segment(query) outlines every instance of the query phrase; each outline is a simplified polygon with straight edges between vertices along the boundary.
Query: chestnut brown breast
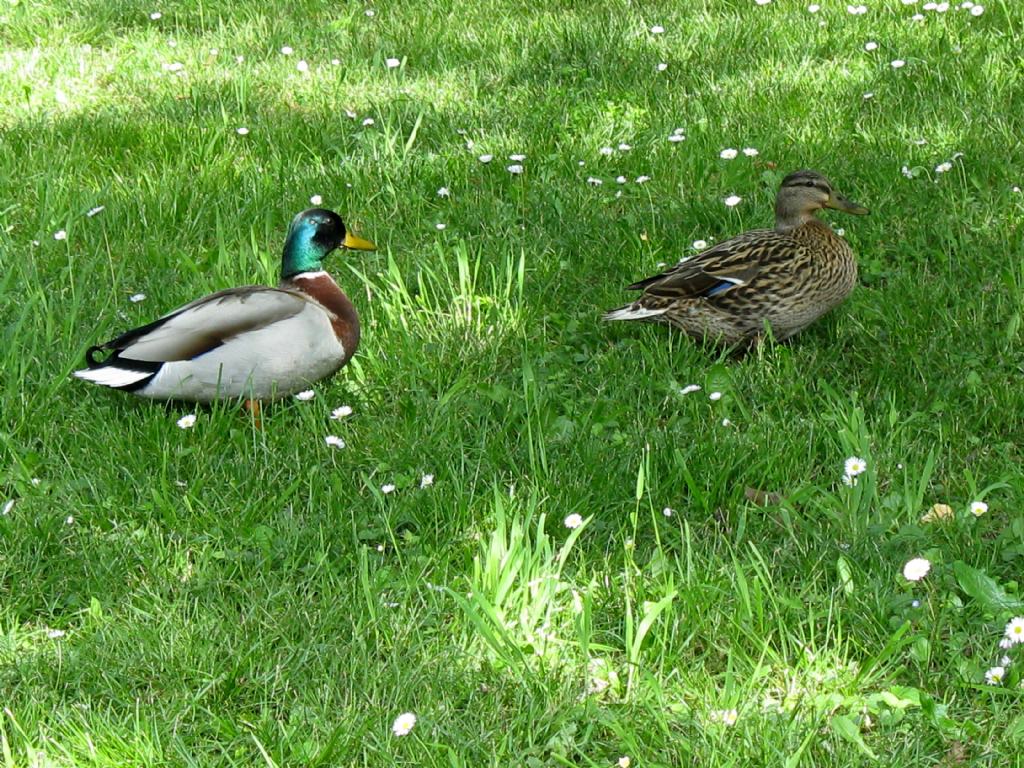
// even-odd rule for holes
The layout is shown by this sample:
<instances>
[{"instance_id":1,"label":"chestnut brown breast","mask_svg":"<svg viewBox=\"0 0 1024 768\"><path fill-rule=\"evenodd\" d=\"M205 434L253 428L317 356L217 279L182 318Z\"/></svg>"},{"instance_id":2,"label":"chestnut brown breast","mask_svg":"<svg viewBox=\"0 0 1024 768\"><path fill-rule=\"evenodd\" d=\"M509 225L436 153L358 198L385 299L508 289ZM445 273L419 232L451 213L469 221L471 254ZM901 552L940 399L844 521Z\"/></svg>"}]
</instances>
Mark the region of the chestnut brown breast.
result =
<instances>
[{"instance_id":1,"label":"chestnut brown breast","mask_svg":"<svg viewBox=\"0 0 1024 768\"><path fill-rule=\"evenodd\" d=\"M302 292L323 306L331 315L331 324L335 334L343 348L345 355L343 365L354 355L360 341L360 328L358 314L354 305L329 274L324 272L296 276L282 283L282 288Z\"/></svg>"}]
</instances>

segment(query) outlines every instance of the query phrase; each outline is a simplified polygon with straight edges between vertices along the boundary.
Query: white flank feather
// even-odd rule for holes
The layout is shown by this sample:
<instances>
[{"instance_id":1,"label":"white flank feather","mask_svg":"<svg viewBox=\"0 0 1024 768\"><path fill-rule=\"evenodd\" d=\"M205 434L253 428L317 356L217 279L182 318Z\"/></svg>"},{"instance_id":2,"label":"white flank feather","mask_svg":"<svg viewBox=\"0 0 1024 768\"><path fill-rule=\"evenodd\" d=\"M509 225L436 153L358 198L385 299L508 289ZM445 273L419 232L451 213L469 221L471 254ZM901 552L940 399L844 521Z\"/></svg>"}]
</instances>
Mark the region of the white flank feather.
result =
<instances>
[{"instance_id":1,"label":"white flank feather","mask_svg":"<svg viewBox=\"0 0 1024 768\"><path fill-rule=\"evenodd\" d=\"M604 319L609 321L618 320L639 320L662 315L667 311L668 307L657 309L652 309L640 307L627 306L619 309L607 312L604 316Z\"/></svg>"},{"instance_id":2,"label":"white flank feather","mask_svg":"<svg viewBox=\"0 0 1024 768\"><path fill-rule=\"evenodd\" d=\"M131 385L152 375L151 372L128 370L112 366L106 366L97 368L77 370L72 373L75 377L108 387L121 387Z\"/></svg>"}]
</instances>

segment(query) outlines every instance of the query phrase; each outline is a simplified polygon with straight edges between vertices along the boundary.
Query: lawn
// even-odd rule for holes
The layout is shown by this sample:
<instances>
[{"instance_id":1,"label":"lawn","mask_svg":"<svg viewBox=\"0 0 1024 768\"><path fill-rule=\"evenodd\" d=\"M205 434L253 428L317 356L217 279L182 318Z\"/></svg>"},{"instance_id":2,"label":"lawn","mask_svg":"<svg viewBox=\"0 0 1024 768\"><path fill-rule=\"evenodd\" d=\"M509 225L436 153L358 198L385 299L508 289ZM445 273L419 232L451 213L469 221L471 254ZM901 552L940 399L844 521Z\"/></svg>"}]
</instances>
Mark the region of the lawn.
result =
<instances>
[{"instance_id":1,"label":"lawn","mask_svg":"<svg viewBox=\"0 0 1024 768\"><path fill-rule=\"evenodd\" d=\"M752 0L356 3L98 0L10 0L0 10L0 766L19 766L703 766L1020 765L1023 646L999 647L1009 621L1023 614L1024 210L1024 6L1012 0L975 5L872 0L865 5ZM208 409L154 404L70 379L88 347L203 294L229 286L276 282L287 224L316 197L380 247L376 253L336 252L326 264L361 312L364 341L351 365L304 400L290 398L266 410L261 429L231 402ZM601 323L601 312L629 300L624 286L713 242L771 222L774 196L786 172L816 168L872 215L825 214L859 254L861 281L848 302L795 339L736 358L655 325ZM844 462L856 456L867 469L844 484ZM903 571L917 557L931 565L918 581Z\"/></svg>"}]
</instances>

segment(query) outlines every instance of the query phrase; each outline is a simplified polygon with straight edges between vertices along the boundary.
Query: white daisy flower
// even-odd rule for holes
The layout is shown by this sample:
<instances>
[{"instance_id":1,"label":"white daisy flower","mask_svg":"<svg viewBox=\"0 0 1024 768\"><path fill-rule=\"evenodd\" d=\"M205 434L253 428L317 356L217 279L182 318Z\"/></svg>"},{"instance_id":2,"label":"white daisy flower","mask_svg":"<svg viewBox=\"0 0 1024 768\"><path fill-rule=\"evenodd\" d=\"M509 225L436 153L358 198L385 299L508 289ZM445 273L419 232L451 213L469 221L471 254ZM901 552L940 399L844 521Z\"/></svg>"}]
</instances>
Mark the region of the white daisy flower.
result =
<instances>
[{"instance_id":1,"label":"white daisy flower","mask_svg":"<svg viewBox=\"0 0 1024 768\"><path fill-rule=\"evenodd\" d=\"M692 246L695 250L702 251L708 247L708 242L702 239L697 240L693 241Z\"/></svg>"},{"instance_id":2,"label":"white daisy flower","mask_svg":"<svg viewBox=\"0 0 1024 768\"><path fill-rule=\"evenodd\" d=\"M754 157L760 154L758 149L750 147L746 147L742 151L745 157Z\"/></svg>"},{"instance_id":3,"label":"white daisy flower","mask_svg":"<svg viewBox=\"0 0 1024 768\"><path fill-rule=\"evenodd\" d=\"M326 446L339 449L345 448L346 445L343 439L335 435L328 435L324 438Z\"/></svg>"},{"instance_id":4,"label":"white daisy flower","mask_svg":"<svg viewBox=\"0 0 1024 768\"><path fill-rule=\"evenodd\" d=\"M905 65L905 61L901 59L892 60L890 64L893 69L897 69L901 68Z\"/></svg>"},{"instance_id":5,"label":"white daisy flower","mask_svg":"<svg viewBox=\"0 0 1024 768\"><path fill-rule=\"evenodd\" d=\"M235 57L235 61L240 64L244 62L245 58L243 55L239 55Z\"/></svg>"},{"instance_id":6,"label":"white daisy flower","mask_svg":"<svg viewBox=\"0 0 1024 768\"><path fill-rule=\"evenodd\" d=\"M1024 643L1024 617L1015 617L1006 625L1005 632L1005 637L1013 642L1013 644Z\"/></svg>"},{"instance_id":7,"label":"white daisy flower","mask_svg":"<svg viewBox=\"0 0 1024 768\"><path fill-rule=\"evenodd\" d=\"M603 182L601 179L594 177L588 177L587 183L593 186L599 186L603 184Z\"/></svg>"},{"instance_id":8,"label":"white daisy flower","mask_svg":"<svg viewBox=\"0 0 1024 768\"><path fill-rule=\"evenodd\" d=\"M912 15L911 20L917 22L924 21L924 17L922 14L918 13L916 14Z\"/></svg>"},{"instance_id":9,"label":"white daisy flower","mask_svg":"<svg viewBox=\"0 0 1024 768\"><path fill-rule=\"evenodd\" d=\"M434 474L425 474L421 476L420 486L421 490L431 486L434 484Z\"/></svg>"},{"instance_id":10,"label":"white daisy flower","mask_svg":"<svg viewBox=\"0 0 1024 768\"><path fill-rule=\"evenodd\" d=\"M641 175L636 178L635 181L638 184L644 184L652 178L646 175Z\"/></svg>"},{"instance_id":11,"label":"white daisy flower","mask_svg":"<svg viewBox=\"0 0 1024 768\"><path fill-rule=\"evenodd\" d=\"M375 124L375 120L371 117L367 117L362 121L362 125L365 126L371 126Z\"/></svg>"},{"instance_id":12,"label":"white daisy flower","mask_svg":"<svg viewBox=\"0 0 1024 768\"><path fill-rule=\"evenodd\" d=\"M952 163L948 162L942 162L935 167L935 173L939 174L948 172L953 168Z\"/></svg>"},{"instance_id":13,"label":"white daisy flower","mask_svg":"<svg viewBox=\"0 0 1024 768\"><path fill-rule=\"evenodd\" d=\"M508 159L514 162L522 162L526 160L526 155L520 153L518 154L511 154Z\"/></svg>"},{"instance_id":14,"label":"white daisy flower","mask_svg":"<svg viewBox=\"0 0 1024 768\"><path fill-rule=\"evenodd\" d=\"M736 709L731 709L729 710L717 710L709 713L709 720L713 722L719 722L729 726L734 726L738 719L738 713Z\"/></svg>"},{"instance_id":15,"label":"white daisy flower","mask_svg":"<svg viewBox=\"0 0 1024 768\"><path fill-rule=\"evenodd\" d=\"M366 9L364 13L366 17L371 18L375 17L375 10L373 9Z\"/></svg>"},{"instance_id":16,"label":"white daisy flower","mask_svg":"<svg viewBox=\"0 0 1024 768\"><path fill-rule=\"evenodd\" d=\"M709 400L713 401L717 401L721 399L723 395L721 391L711 391L708 396Z\"/></svg>"},{"instance_id":17,"label":"white daisy flower","mask_svg":"<svg viewBox=\"0 0 1024 768\"><path fill-rule=\"evenodd\" d=\"M55 232L53 235L54 240L63 241L67 239L67 231L62 229Z\"/></svg>"},{"instance_id":18,"label":"white daisy flower","mask_svg":"<svg viewBox=\"0 0 1024 768\"><path fill-rule=\"evenodd\" d=\"M305 73L309 71L309 67L308 63L304 60L299 60L296 65L296 69L300 72Z\"/></svg>"},{"instance_id":19,"label":"white daisy flower","mask_svg":"<svg viewBox=\"0 0 1024 768\"><path fill-rule=\"evenodd\" d=\"M878 43L874 41L867 41L864 46L865 51L871 52L878 48Z\"/></svg>"},{"instance_id":20,"label":"white daisy flower","mask_svg":"<svg viewBox=\"0 0 1024 768\"><path fill-rule=\"evenodd\" d=\"M322 196L318 194L315 194L310 197L310 202L312 205L319 206L322 204Z\"/></svg>"},{"instance_id":21,"label":"white daisy flower","mask_svg":"<svg viewBox=\"0 0 1024 768\"><path fill-rule=\"evenodd\" d=\"M299 392L294 395L295 399L304 402L312 400L316 394L314 390L306 390Z\"/></svg>"},{"instance_id":22,"label":"white daisy flower","mask_svg":"<svg viewBox=\"0 0 1024 768\"><path fill-rule=\"evenodd\" d=\"M0 510L0 516L7 516L11 511L15 505L16 501L17 500L11 499L6 501L3 506Z\"/></svg>"},{"instance_id":23,"label":"white daisy flower","mask_svg":"<svg viewBox=\"0 0 1024 768\"><path fill-rule=\"evenodd\" d=\"M154 12L150 13L149 18L154 21L158 20L162 17L162 13L158 12Z\"/></svg>"},{"instance_id":24,"label":"white daisy flower","mask_svg":"<svg viewBox=\"0 0 1024 768\"><path fill-rule=\"evenodd\" d=\"M734 159L738 153L736 149L732 148L723 149L720 153L720 158L728 160Z\"/></svg>"},{"instance_id":25,"label":"white daisy flower","mask_svg":"<svg viewBox=\"0 0 1024 768\"><path fill-rule=\"evenodd\" d=\"M843 237L845 234L845 229L841 227L834 229L835 234L838 236Z\"/></svg>"},{"instance_id":26,"label":"white daisy flower","mask_svg":"<svg viewBox=\"0 0 1024 768\"><path fill-rule=\"evenodd\" d=\"M862 97L865 101L873 99L875 95L873 92L865 92Z\"/></svg>"},{"instance_id":27,"label":"white daisy flower","mask_svg":"<svg viewBox=\"0 0 1024 768\"><path fill-rule=\"evenodd\" d=\"M31 485L35 487L39 487L41 484L41 479L37 477L32 477L30 480Z\"/></svg>"},{"instance_id":28,"label":"white daisy flower","mask_svg":"<svg viewBox=\"0 0 1024 768\"><path fill-rule=\"evenodd\" d=\"M627 143L622 142L618 146L618 150L621 152L625 152L629 151L633 147Z\"/></svg>"},{"instance_id":29,"label":"white daisy flower","mask_svg":"<svg viewBox=\"0 0 1024 768\"><path fill-rule=\"evenodd\" d=\"M723 427L728 427L732 425L732 424L731 420L727 418L723 418L721 423Z\"/></svg>"},{"instance_id":30,"label":"white daisy flower","mask_svg":"<svg viewBox=\"0 0 1024 768\"><path fill-rule=\"evenodd\" d=\"M859 457L853 456L845 460L844 469L845 474L854 477L861 474L866 471L866 461Z\"/></svg>"},{"instance_id":31,"label":"white daisy flower","mask_svg":"<svg viewBox=\"0 0 1024 768\"><path fill-rule=\"evenodd\" d=\"M906 563L903 569L903 575L906 580L916 582L921 580L930 572L931 562L924 558L913 558Z\"/></svg>"},{"instance_id":32,"label":"white daisy flower","mask_svg":"<svg viewBox=\"0 0 1024 768\"><path fill-rule=\"evenodd\" d=\"M513 175L517 175L522 174L524 170L524 166L520 164L512 164L507 167L507 171Z\"/></svg>"},{"instance_id":33,"label":"white daisy flower","mask_svg":"<svg viewBox=\"0 0 1024 768\"><path fill-rule=\"evenodd\" d=\"M90 209L87 213L87 217L93 217L97 215L104 210L105 210L105 206L101 205Z\"/></svg>"},{"instance_id":34,"label":"white daisy flower","mask_svg":"<svg viewBox=\"0 0 1024 768\"><path fill-rule=\"evenodd\" d=\"M972 16L977 17L981 16L984 12L984 7L980 5L974 5L969 11Z\"/></svg>"},{"instance_id":35,"label":"white daisy flower","mask_svg":"<svg viewBox=\"0 0 1024 768\"><path fill-rule=\"evenodd\" d=\"M450 190L446 187L443 186L438 189L436 193L438 197L446 198L450 198Z\"/></svg>"},{"instance_id":36,"label":"white daisy flower","mask_svg":"<svg viewBox=\"0 0 1024 768\"><path fill-rule=\"evenodd\" d=\"M331 61L332 66L340 66L341 62L341 60L337 58L332 58Z\"/></svg>"},{"instance_id":37,"label":"white daisy flower","mask_svg":"<svg viewBox=\"0 0 1024 768\"><path fill-rule=\"evenodd\" d=\"M1005 668L1002 666L994 666L986 671L984 676L987 684L992 685L1000 685L1003 681L1005 674Z\"/></svg>"},{"instance_id":38,"label":"white daisy flower","mask_svg":"<svg viewBox=\"0 0 1024 768\"><path fill-rule=\"evenodd\" d=\"M401 61L398 58L390 57L385 60L386 67L390 69L399 67L401 65Z\"/></svg>"},{"instance_id":39,"label":"white daisy flower","mask_svg":"<svg viewBox=\"0 0 1024 768\"><path fill-rule=\"evenodd\" d=\"M417 721L416 715L410 712L406 712L399 715L394 721L392 725L392 732L397 737L402 737L407 735L411 732Z\"/></svg>"},{"instance_id":40,"label":"white daisy flower","mask_svg":"<svg viewBox=\"0 0 1024 768\"><path fill-rule=\"evenodd\" d=\"M481 163L486 164L491 162L494 156L490 154L483 154L478 157L478 161Z\"/></svg>"},{"instance_id":41,"label":"white daisy flower","mask_svg":"<svg viewBox=\"0 0 1024 768\"><path fill-rule=\"evenodd\" d=\"M281 48L280 51L281 54L288 56L292 55L294 51L291 47L286 45Z\"/></svg>"},{"instance_id":42,"label":"white daisy flower","mask_svg":"<svg viewBox=\"0 0 1024 768\"><path fill-rule=\"evenodd\" d=\"M330 417L333 420L339 420L352 414L353 410L351 406L347 405L343 405L332 410Z\"/></svg>"},{"instance_id":43,"label":"white daisy flower","mask_svg":"<svg viewBox=\"0 0 1024 768\"><path fill-rule=\"evenodd\" d=\"M623 184L627 183L628 180L626 176L621 175L616 178L616 182L619 184Z\"/></svg>"},{"instance_id":44,"label":"white daisy flower","mask_svg":"<svg viewBox=\"0 0 1024 768\"><path fill-rule=\"evenodd\" d=\"M739 196L735 195L731 195L724 199L724 204L728 207L734 207L739 204L743 199Z\"/></svg>"},{"instance_id":45,"label":"white daisy flower","mask_svg":"<svg viewBox=\"0 0 1024 768\"><path fill-rule=\"evenodd\" d=\"M670 507L665 506L663 510L663 516L667 517L671 517L675 511Z\"/></svg>"},{"instance_id":46,"label":"white daisy flower","mask_svg":"<svg viewBox=\"0 0 1024 768\"><path fill-rule=\"evenodd\" d=\"M691 393L699 391L702 389L701 385L693 384L685 386L680 389L680 394L683 395L691 394Z\"/></svg>"},{"instance_id":47,"label":"white daisy flower","mask_svg":"<svg viewBox=\"0 0 1024 768\"><path fill-rule=\"evenodd\" d=\"M975 517L979 517L985 514L988 510L988 505L982 501L973 501L970 505L970 511Z\"/></svg>"},{"instance_id":48,"label":"white daisy flower","mask_svg":"<svg viewBox=\"0 0 1024 768\"><path fill-rule=\"evenodd\" d=\"M579 528L583 522L582 516L576 512L567 516L564 520L565 527L572 529Z\"/></svg>"},{"instance_id":49,"label":"white daisy flower","mask_svg":"<svg viewBox=\"0 0 1024 768\"><path fill-rule=\"evenodd\" d=\"M852 15L864 15L867 11L867 7L863 5L848 5L847 8L848 13Z\"/></svg>"},{"instance_id":50,"label":"white daisy flower","mask_svg":"<svg viewBox=\"0 0 1024 768\"><path fill-rule=\"evenodd\" d=\"M394 483L388 483L381 486L381 492L386 495L393 492L397 489Z\"/></svg>"},{"instance_id":51,"label":"white daisy flower","mask_svg":"<svg viewBox=\"0 0 1024 768\"><path fill-rule=\"evenodd\" d=\"M661 34L665 32L664 28L660 25L655 25L650 28L650 32L653 34Z\"/></svg>"},{"instance_id":52,"label":"white daisy flower","mask_svg":"<svg viewBox=\"0 0 1024 768\"><path fill-rule=\"evenodd\" d=\"M184 416L177 420L176 424L182 430L191 428L195 425L197 418L196 414L192 413Z\"/></svg>"},{"instance_id":53,"label":"white daisy flower","mask_svg":"<svg viewBox=\"0 0 1024 768\"><path fill-rule=\"evenodd\" d=\"M763 6L768 4L772 1L770 0L755 0L755 4L759 6Z\"/></svg>"},{"instance_id":54,"label":"white daisy flower","mask_svg":"<svg viewBox=\"0 0 1024 768\"><path fill-rule=\"evenodd\" d=\"M620 756L617 761L617 768L630 768L631 764L631 759L627 756Z\"/></svg>"},{"instance_id":55,"label":"white daisy flower","mask_svg":"<svg viewBox=\"0 0 1024 768\"><path fill-rule=\"evenodd\" d=\"M249 135L249 130L246 126L241 126L236 129L236 133L241 136Z\"/></svg>"},{"instance_id":56,"label":"white daisy flower","mask_svg":"<svg viewBox=\"0 0 1024 768\"><path fill-rule=\"evenodd\" d=\"M842 478L843 483L848 487L852 487L856 486L858 481L857 478L846 474L844 474Z\"/></svg>"},{"instance_id":57,"label":"white daisy flower","mask_svg":"<svg viewBox=\"0 0 1024 768\"><path fill-rule=\"evenodd\" d=\"M599 149L599 153L603 156L611 156L615 150L611 147L606 146Z\"/></svg>"},{"instance_id":58,"label":"white daisy flower","mask_svg":"<svg viewBox=\"0 0 1024 768\"><path fill-rule=\"evenodd\" d=\"M443 231L445 230L447 226L445 223L439 222L435 224L435 229L438 231Z\"/></svg>"},{"instance_id":59,"label":"white daisy flower","mask_svg":"<svg viewBox=\"0 0 1024 768\"><path fill-rule=\"evenodd\" d=\"M1012 648L1016 644L1013 640L1007 637L1004 637L999 639L998 645L1000 649L1005 650Z\"/></svg>"},{"instance_id":60,"label":"white daisy flower","mask_svg":"<svg viewBox=\"0 0 1024 768\"><path fill-rule=\"evenodd\" d=\"M69 515L65 520L66 525L73 525L75 521L75 519L73 516Z\"/></svg>"},{"instance_id":61,"label":"white daisy flower","mask_svg":"<svg viewBox=\"0 0 1024 768\"><path fill-rule=\"evenodd\" d=\"M59 639L65 637L66 633L64 630L58 629L47 629L47 637L50 639Z\"/></svg>"},{"instance_id":62,"label":"white daisy flower","mask_svg":"<svg viewBox=\"0 0 1024 768\"><path fill-rule=\"evenodd\" d=\"M668 64L664 62L661 62L657 64L656 69L658 72L662 72L667 70L668 66Z\"/></svg>"},{"instance_id":63,"label":"white daisy flower","mask_svg":"<svg viewBox=\"0 0 1024 768\"><path fill-rule=\"evenodd\" d=\"M810 4L807 9L809 13L813 13L811 14L817 13L820 9L820 5L816 4Z\"/></svg>"}]
</instances>

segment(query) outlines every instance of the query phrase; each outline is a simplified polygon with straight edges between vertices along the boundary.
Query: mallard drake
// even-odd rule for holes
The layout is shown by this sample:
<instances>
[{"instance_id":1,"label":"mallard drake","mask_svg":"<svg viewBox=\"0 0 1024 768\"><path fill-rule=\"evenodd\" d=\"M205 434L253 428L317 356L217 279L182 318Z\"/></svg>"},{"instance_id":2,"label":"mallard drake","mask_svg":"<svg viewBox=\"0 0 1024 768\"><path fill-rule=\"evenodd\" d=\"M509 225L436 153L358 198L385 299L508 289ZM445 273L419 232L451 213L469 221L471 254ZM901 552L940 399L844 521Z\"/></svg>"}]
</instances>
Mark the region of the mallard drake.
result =
<instances>
[{"instance_id":1,"label":"mallard drake","mask_svg":"<svg viewBox=\"0 0 1024 768\"><path fill-rule=\"evenodd\" d=\"M356 351L360 336L359 316L352 302L322 267L322 260L337 247L372 251L375 245L348 232L338 213L317 207L299 213L291 222L283 250L281 280L277 288L258 286L231 288L195 300L146 325L131 330L86 351L87 368L73 373L78 378L152 399L209 402L220 399L244 398L257 402L278 398L305 388L341 369Z\"/></svg>"},{"instance_id":2,"label":"mallard drake","mask_svg":"<svg viewBox=\"0 0 1024 768\"><path fill-rule=\"evenodd\" d=\"M849 244L815 216L821 208L831 208L855 215L868 214L868 210L837 193L827 178L812 170L798 170L784 177L776 201L775 228L748 231L683 261L668 270L630 285L629 289L644 292L634 303L605 313L605 320L639 320L671 324L693 337L730 345L757 341L768 323L776 340L790 338L842 302L852 290L857 280L857 264Z\"/></svg>"}]
</instances>

